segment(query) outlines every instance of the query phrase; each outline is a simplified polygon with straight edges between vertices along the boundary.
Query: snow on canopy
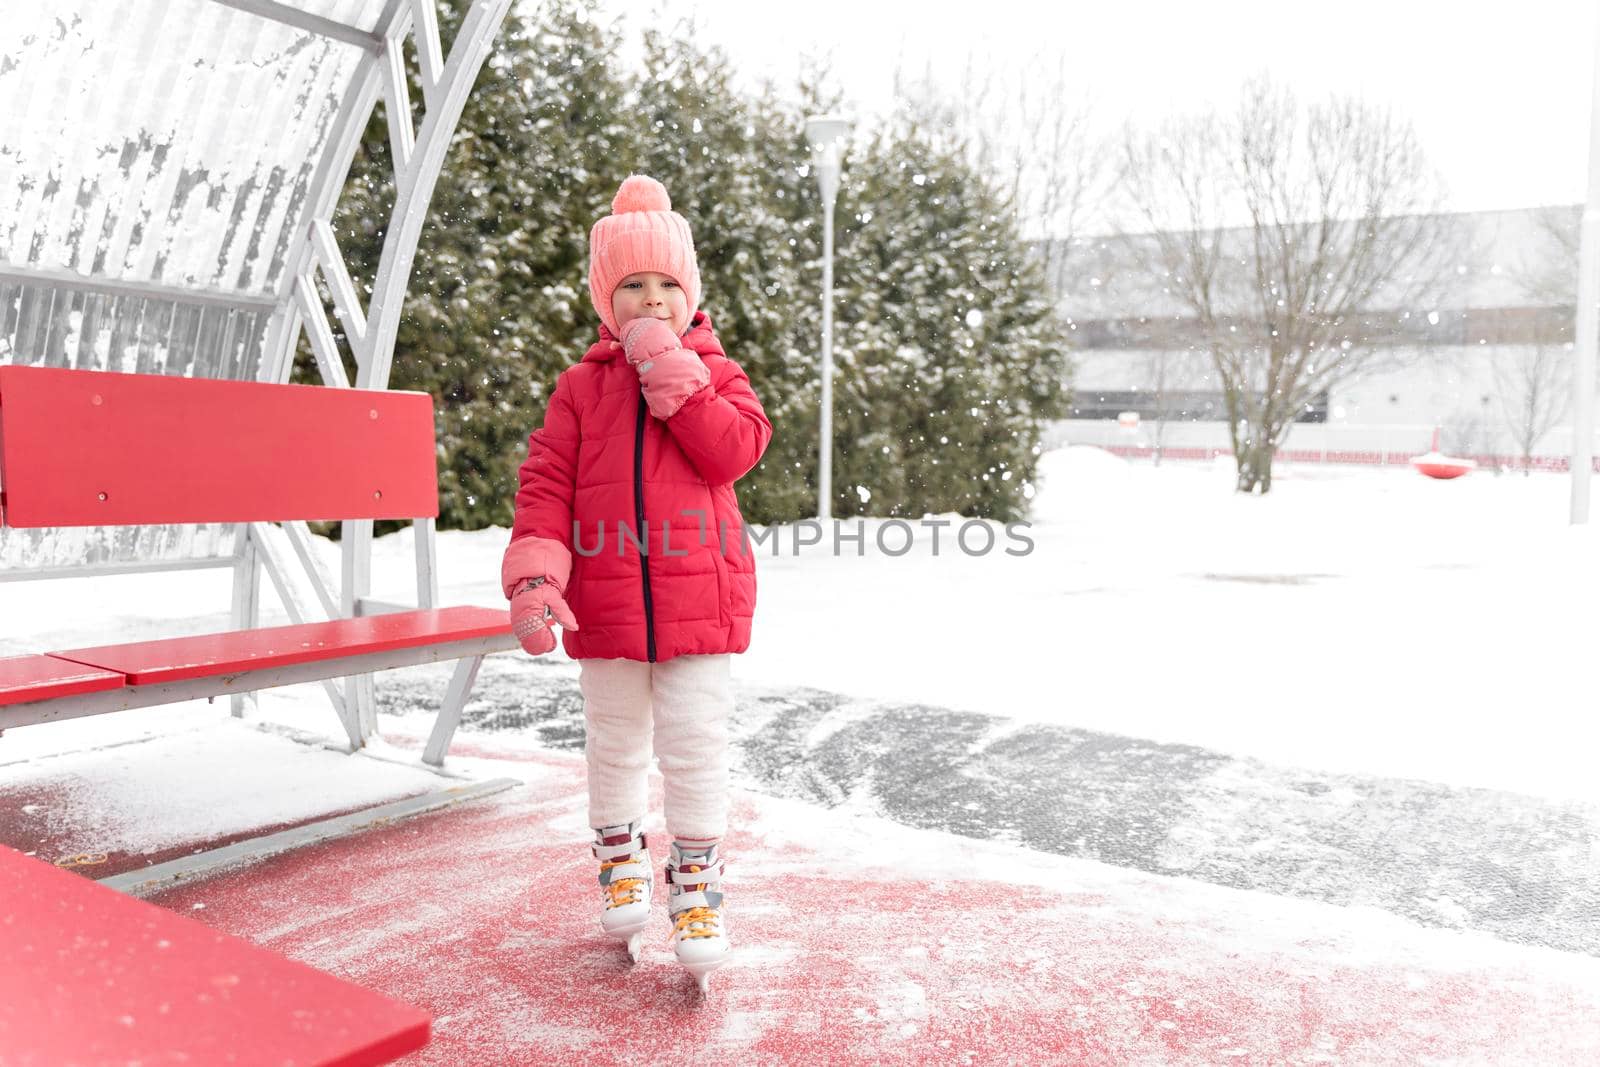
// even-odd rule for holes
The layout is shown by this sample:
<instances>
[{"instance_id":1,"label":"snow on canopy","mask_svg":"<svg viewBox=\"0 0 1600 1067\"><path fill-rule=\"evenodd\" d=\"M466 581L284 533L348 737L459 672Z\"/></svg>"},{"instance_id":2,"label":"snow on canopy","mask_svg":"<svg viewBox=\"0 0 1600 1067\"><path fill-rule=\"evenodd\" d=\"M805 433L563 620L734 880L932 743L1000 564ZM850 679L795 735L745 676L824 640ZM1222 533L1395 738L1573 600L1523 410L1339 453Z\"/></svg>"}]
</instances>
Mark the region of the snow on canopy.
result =
<instances>
[{"instance_id":1,"label":"snow on canopy","mask_svg":"<svg viewBox=\"0 0 1600 1067\"><path fill-rule=\"evenodd\" d=\"M281 282L288 246L304 217L306 195L346 90L361 59L362 48L207 0L135 0L114 4L78 0L15 10L0 70L0 217L0 258L7 266L271 297ZM302 0L298 8L370 31L380 17L386 0Z\"/></svg>"}]
</instances>

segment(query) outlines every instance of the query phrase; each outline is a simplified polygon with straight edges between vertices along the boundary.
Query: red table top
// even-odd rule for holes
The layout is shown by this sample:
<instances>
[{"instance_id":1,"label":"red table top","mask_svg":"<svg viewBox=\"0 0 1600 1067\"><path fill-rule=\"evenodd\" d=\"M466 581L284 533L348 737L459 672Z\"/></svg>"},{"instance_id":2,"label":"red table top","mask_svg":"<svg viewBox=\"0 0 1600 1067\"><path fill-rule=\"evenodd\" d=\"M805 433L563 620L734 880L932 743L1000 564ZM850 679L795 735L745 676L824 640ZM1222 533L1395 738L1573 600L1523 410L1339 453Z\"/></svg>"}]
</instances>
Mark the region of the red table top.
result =
<instances>
[{"instance_id":1,"label":"red table top","mask_svg":"<svg viewBox=\"0 0 1600 1067\"><path fill-rule=\"evenodd\" d=\"M9 1067L63 1067L118 1064L258 1064L360 1067L387 1063L428 1043L431 1018L422 1011L0 845L0 1059Z\"/></svg>"}]
</instances>

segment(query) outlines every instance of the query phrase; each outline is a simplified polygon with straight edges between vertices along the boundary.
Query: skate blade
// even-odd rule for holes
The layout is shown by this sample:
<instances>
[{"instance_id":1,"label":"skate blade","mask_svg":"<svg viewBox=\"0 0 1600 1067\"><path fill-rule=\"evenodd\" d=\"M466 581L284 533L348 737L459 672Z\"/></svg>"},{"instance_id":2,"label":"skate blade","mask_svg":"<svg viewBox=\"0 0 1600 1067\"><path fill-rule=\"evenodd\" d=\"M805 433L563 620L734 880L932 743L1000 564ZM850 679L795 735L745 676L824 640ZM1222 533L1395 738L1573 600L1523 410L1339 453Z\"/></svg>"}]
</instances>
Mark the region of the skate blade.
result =
<instances>
[{"instance_id":1,"label":"skate blade","mask_svg":"<svg viewBox=\"0 0 1600 1067\"><path fill-rule=\"evenodd\" d=\"M696 963L685 963L681 964L695 977L699 993L703 995L708 994L711 975L716 970L725 962L726 958Z\"/></svg>"},{"instance_id":2,"label":"skate blade","mask_svg":"<svg viewBox=\"0 0 1600 1067\"><path fill-rule=\"evenodd\" d=\"M632 961L637 962L641 956L643 937L643 927L633 931L611 931L610 935L623 942Z\"/></svg>"},{"instance_id":3,"label":"skate blade","mask_svg":"<svg viewBox=\"0 0 1600 1067\"><path fill-rule=\"evenodd\" d=\"M637 964L642 952L643 933L646 924L642 922L637 927L603 931L609 936L623 941L631 961Z\"/></svg>"}]
</instances>

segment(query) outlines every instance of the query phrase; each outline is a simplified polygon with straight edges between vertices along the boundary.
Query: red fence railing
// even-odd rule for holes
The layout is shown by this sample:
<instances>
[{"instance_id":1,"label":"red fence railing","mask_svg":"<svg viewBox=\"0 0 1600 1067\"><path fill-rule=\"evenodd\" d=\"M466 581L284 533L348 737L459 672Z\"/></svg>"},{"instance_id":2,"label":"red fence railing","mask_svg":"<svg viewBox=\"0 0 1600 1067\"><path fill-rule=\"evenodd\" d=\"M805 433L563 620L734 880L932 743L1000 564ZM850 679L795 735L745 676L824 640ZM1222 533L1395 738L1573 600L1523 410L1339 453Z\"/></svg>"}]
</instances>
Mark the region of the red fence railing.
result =
<instances>
[{"instance_id":1,"label":"red fence railing","mask_svg":"<svg viewBox=\"0 0 1600 1067\"><path fill-rule=\"evenodd\" d=\"M1278 452L1274 458L1278 462L1378 466L1407 466L1417 451L1286 449ZM1482 469L1513 471L1529 470L1564 474L1570 470L1570 456L1536 456L1525 458L1518 455L1492 454L1474 454L1466 457L1474 461ZM1221 456L1231 456L1231 450L1226 448L1181 446L1160 449L1162 459L1180 461L1209 461ZM1100 447L1117 456L1135 459L1153 458L1158 450L1152 446L1106 445ZM1594 469L1600 473L1600 455L1594 459Z\"/></svg>"}]
</instances>

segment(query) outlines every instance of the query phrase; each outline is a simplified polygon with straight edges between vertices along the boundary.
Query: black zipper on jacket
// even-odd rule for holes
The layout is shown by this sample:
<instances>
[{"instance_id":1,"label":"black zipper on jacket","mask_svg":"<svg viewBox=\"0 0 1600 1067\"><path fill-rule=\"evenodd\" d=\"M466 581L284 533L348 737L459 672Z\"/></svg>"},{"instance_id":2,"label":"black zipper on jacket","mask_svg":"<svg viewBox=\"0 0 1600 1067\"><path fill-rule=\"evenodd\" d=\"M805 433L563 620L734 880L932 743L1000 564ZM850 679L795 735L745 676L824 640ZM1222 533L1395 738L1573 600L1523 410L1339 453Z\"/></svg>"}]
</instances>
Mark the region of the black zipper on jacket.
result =
<instances>
[{"instance_id":1,"label":"black zipper on jacket","mask_svg":"<svg viewBox=\"0 0 1600 1067\"><path fill-rule=\"evenodd\" d=\"M642 468L646 423L646 403L641 390L638 400L634 457L634 492L636 532L642 532L644 537L640 560L643 586L643 594L646 622L647 660L652 663L656 661L656 648L653 629L653 608L648 563L648 534L645 526L643 494Z\"/></svg>"}]
</instances>

